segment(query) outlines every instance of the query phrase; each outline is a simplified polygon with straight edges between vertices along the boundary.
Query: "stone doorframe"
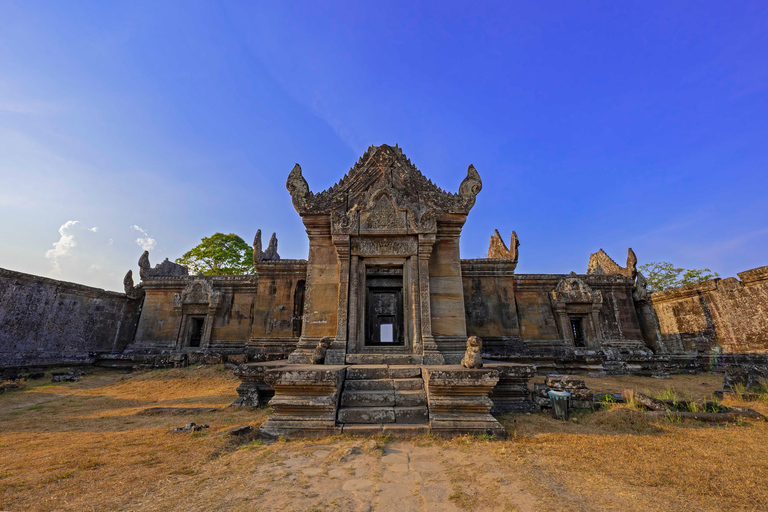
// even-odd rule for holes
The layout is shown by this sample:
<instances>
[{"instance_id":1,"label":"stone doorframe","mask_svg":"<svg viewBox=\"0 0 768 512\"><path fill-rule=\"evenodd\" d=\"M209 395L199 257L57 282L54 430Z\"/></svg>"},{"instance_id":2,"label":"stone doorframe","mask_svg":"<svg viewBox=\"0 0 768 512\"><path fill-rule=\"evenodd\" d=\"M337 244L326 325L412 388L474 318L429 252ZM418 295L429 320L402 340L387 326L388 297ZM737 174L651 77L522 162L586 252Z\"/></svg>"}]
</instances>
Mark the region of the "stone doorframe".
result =
<instances>
[{"instance_id":1,"label":"stone doorframe","mask_svg":"<svg viewBox=\"0 0 768 512\"><path fill-rule=\"evenodd\" d=\"M210 346L212 327L216 312L222 301L222 293L214 290L212 284L206 279L196 279L186 285L182 292L174 294L173 307L177 315L176 338L176 350L184 349L186 345L190 319L194 317L205 316L205 322L199 348L201 350L206 349Z\"/></svg>"},{"instance_id":2,"label":"stone doorframe","mask_svg":"<svg viewBox=\"0 0 768 512\"><path fill-rule=\"evenodd\" d=\"M602 307L603 300L601 292L594 290L573 272L568 276L561 280L551 294L553 308L563 339L570 347L575 348L575 342L570 322L571 318L578 318L583 320L582 327L584 331L586 348L599 349L603 338L599 320L599 313Z\"/></svg>"},{"instance_id":3,"label":"stone doorframe","mask_svg":"<svg viewBox=\"0 0 768 512\"><path fill-rule=\"evenodd\" d=\"M329 352L331 364L343 364L343 357L348 353L396 353L422 355L426 349L438 350L432 336L429 285L429 260L435 240L435 234L376 236L354 236L333 234L333 242L338 254L340 278L338 300L337 334ZM405 333L404 345L394 347L365 347L365 297L367 269L374 267L403 268L403 325Z\"/></svg>"}]
</instances>

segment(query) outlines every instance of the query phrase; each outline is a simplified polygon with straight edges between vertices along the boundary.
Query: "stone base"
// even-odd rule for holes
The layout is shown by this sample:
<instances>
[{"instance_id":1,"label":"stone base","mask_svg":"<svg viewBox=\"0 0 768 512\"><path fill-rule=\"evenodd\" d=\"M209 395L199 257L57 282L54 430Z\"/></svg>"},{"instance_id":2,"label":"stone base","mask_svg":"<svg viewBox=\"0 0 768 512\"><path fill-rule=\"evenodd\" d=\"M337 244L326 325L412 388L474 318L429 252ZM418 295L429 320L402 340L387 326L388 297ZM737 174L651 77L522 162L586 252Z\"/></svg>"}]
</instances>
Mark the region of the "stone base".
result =
<instances>
[{"instance_id":1,"label":"stone base","mask_svg":"<svg viewBox=\"0 0 768 512\"><path fill-rule=\"evenodd\" d=\"M528 412L537 412L540 408L531 400L531 390L526 382L536 375L536 367L532 365L507 363L490 363L484 365L484 368L495 369L499 372L499 381L490 394L490 398L493 403L492 411L500 413L507 412L523 413Z\"/></svg>"},{"instance_id":2,"label":"stone base","mask_svg":"<svg viewBox=\"0 0 768 512\"><path fill-rule=\"evenodd\" d=\"M239 396L237 400L230 405L234 407L253 407L266 406L275 393L272 387L265 383L265 375L266 371L284 366L288 363L285 359L280 361L275 361L255 363L248 363L240 365L234 370L234 375L241 379L242 383L237 389Z\"/></svg>"},{"instance_id":3,"label":"stone base","mask_svg":"<svg viewBox=\"0 0 768 512\"><path fill-rule=\"evenodd\" d=\"M342 430L336 426L336 418L340 394L345 377L346 366L320 365L288 365L283 367L267 370L265 374L265 382L275 390L275 394L269 403L273 410L273 414L262 426L260 431L269 436L296 437L315 437L340 434Z\"/></svg>"},{"instance_id":4,"label":"stone base","mask_svg":"<svg viewBox=\"0 0 768 512\"><path fill-rule=\"evenodd\" d=\"M423 373L427 391L430 414L430 427L432 433L443 436L452 436L464 434L482 435L487 434L497 437L505 437L505 429L490 413L493 403L488 396L499 380L499 371L493 368L471 369L451 365L445 366L423 367Z\"/></svg>"}]
</instances>

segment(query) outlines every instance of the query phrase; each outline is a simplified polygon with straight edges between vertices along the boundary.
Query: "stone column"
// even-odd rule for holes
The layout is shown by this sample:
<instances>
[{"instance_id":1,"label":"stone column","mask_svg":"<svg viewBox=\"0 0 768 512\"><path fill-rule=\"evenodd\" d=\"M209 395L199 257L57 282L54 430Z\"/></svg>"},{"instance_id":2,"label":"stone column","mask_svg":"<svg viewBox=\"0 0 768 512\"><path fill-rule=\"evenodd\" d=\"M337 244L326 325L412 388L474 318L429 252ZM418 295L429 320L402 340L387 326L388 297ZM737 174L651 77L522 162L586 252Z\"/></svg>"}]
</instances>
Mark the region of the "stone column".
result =
<instances>
[{"instance_id":1,"label":"stone column","mask_svg":"<svg viewBox=\"0 0 768 512\"><path fill-rule=\"evenodd\" d=\"M419 241L418 254L419 266L418 270L419 278L419 300L421 316L421 337L424 355L424 364L444 364L444 358L440 353L432 333L432 329L429 274L429 262L431 255L433 246L436 238L434 234L419 234Z\"/></svg>"},{"instance_id":2,"label":"stone column","mask_svg":"<svg viewBox=\"0 0 768 512\"><path fill-rule=\"evenodd\" d=\"M325 364L334 365L343 365L345 362L345 358L347 350L347 331L349 304L350 256L350 235L337 235L333 234L332 239L337 251L339 262L338 311L336 337L326 355Z\"/></svg>"},{"instance_id":3,"label":"stone column","mask_svg":"<svg viewBox=\"0 0 768 512\"><path fill-rule=\"evenodd\" d=\"M358 335L359 309L359 287L360 283L359 272L359 256L352 254L350 265L349 291L348 328L348 334L347 341L349 353L356 352L359 345Z\"/></svg>"},{"instance_id":4,"label":"stone column","mask_svg":"<svg viewBox=\"0 0 768 512\"><path fill-rule=\"evenodd\" d=\"M417 254L409 257L406 264L410 279L409 282L410 286L411 304L410 319L412 324L413 342L413 353L419 355L423 355L424 346L423 348L421 325L421 303L419 289L420 291L419 268L419 258Z\"/></svg>"}]
</instances>

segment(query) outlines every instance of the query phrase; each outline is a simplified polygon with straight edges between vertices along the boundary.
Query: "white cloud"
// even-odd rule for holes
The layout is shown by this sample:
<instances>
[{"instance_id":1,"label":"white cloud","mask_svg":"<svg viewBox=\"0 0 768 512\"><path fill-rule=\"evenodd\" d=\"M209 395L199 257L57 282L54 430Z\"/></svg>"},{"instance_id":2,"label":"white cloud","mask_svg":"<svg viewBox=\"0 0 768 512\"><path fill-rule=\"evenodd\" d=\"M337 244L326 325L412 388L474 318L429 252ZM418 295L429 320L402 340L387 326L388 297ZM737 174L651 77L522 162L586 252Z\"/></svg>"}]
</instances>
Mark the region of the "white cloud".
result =
<instances>
[{"instance_id":1,"label":"white cloud","mask_svg":"<svg viewBox=\"0 0 768 512\"><path fill-rule=\"evenodd\" d=\"M117 285L119 276L107 269L114 269L115 252L108 240L97 227L89 227L78 220L71 220L64 223L58 230L60 237L45 254L52 267L48 274L52 278L89 284L100 287L114 289Z\"/></svg>"},{"instance_id":2,"label":"white cloud","mask_svg":"<svg viewBox=\"0 0 768 512\"><path fill-rule=\"evenodd\" d=\"M156 240L150 236L145 230L137 225L132 225L131 229L140 233L142 233L140 237L136 239L136 244L144 250L148 251L154 249L156 246Z\"/></svg>"}]
</instances>

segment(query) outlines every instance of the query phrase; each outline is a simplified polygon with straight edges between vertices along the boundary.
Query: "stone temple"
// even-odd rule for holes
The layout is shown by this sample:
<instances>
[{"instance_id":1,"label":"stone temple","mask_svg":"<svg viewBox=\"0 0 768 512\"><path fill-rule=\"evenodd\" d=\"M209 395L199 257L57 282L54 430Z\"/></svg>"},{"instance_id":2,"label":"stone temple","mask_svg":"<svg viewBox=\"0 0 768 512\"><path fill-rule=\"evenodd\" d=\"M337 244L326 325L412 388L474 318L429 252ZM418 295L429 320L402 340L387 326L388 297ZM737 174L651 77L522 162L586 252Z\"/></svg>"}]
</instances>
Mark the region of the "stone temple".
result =
<instances>
[{"instance_id":1,"label":"stone temple","mask_svg":"<svg viewBox=\"0 0 768 512\"><path fill-rule=\"evenodd\" d=\"M626 265L622 267L601 250L590 256L585 274L516 274L519 240L513 230L508 247L497 230L492 234L486 259L461 259L459 245L462 228L484 185L472 164L456 193L444 191L425 177L396 146L371 146L341 181L325 191L312 193L297 164L285 183L310 240L307 260L280 259L275 234L264 251L259 230L254 241L255 276L189 276L186 268L167 260L152 268L147 252L139 260L140 284L127 272L124 295L0 269L0 361L6 370L42 365L79 364L161 366L223 361L239 364L241 405L271 404L275 413L263 428L277 435L320 435L338 432L503 432L501 425L489 414L492 410L526 411L534 408L526 381L537 372L649 373L767 364L768 355L768 266L740 273L739 278L718 279L649 295L643 276L637 273L635 253L629 248Z\"/></svg>"}]
</instances>

